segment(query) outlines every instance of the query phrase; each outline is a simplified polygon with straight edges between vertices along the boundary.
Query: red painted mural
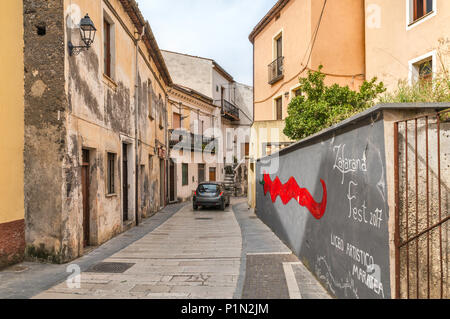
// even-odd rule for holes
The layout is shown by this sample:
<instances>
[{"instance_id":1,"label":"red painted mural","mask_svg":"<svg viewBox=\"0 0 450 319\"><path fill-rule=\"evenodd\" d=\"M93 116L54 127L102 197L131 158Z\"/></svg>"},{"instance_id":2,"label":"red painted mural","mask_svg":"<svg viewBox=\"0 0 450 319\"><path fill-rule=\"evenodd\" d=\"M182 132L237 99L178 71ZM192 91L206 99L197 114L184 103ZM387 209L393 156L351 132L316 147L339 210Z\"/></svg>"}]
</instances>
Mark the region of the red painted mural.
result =
<instances>
[{"instance_id":1,"label":"red painted mural","mask_svg":"<svg viewBox=\"0 0 450 319\"><path fill-rule=\"evenodd\" d=\"M284 205L288 204L294 198L301 206L306 207L315 218L319 220L324 216L327 204L327 190L326 183L322 179L320 180L323 188L323 198L321 203L317 203L306 188L300 188L295 179L296 178L291 177L286 184L282 184L279 178L277 176L274 181L271 180L270 175L264 174L264 194L270 193L273 204L279 195Z\"/></svg>"}]
</instances>

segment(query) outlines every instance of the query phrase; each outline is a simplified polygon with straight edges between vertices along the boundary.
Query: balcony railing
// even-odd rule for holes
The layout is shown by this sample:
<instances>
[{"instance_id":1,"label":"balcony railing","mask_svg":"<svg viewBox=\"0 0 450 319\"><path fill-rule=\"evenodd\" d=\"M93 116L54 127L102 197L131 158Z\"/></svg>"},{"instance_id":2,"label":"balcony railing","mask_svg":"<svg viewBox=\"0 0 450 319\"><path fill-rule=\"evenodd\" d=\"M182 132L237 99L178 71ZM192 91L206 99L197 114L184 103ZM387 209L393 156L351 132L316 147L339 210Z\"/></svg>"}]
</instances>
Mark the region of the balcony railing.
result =
<instances>
[{"instance_id":1,"label":"balcony railing","mask_svg":"<svg viewBox=\"0 0 450 319\"><path fill-rule=\"evenodd\" d=\"M177 130L171 129L169 132L169 142L170 148L172 148L179 144L181 146L184 148L190 149L193 151L203 151L207 145L213 142L215 146L212 152L213 154L218 144L218 140L213 138L194 134L183 130L175 129ZM189 136L190 138L190 144L189 141Z\"/></svg>"},{"instance_id":2,"label":"balcony railing","mask_svg":"<svg viewBox=\"0 0 450 319\"><path fill-rule=\"evenodd\" d=\"M214 101L214 105L220 106L222 111L221 110L221 115L229 120L234 121L239 121L240 119L240 113L239 108L230 102L224 99L222 100L216 100Z\"/></svg>"},{"instance_id":3,"label":"balcony railing","mask_svg":"<svg viewBox=\"0 0 450 319\"><path fill-rule=\"evenodd\" d=\"M284 57L279 57L274 61L268 65L268 78L269 78L268 82L269 84L273 84L275 83L284 77Z\"/></svg>"},{"instance_id":4,"label":"balcony railing","mask_svg":"<svg viewBox=\"0 0 450 319\"><path fill-rule=\"evenodd\" d=\"M222 115L227 116L225 117L230 117L231 120L235 120L237 121L240 119L239 108L234 105L226 100L223 100L222 111Z\"/></svg>"}]
</instances>

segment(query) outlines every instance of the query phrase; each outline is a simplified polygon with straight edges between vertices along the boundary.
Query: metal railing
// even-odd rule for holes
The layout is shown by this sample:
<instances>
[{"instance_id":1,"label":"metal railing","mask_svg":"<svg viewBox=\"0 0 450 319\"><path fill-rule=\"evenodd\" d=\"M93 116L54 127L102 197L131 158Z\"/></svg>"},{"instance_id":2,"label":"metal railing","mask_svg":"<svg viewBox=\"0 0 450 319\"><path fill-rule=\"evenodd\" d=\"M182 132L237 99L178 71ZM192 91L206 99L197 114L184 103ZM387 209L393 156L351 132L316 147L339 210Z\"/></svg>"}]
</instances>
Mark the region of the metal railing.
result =
<instances>
[{"instance_id":1,"label":"metal railing","mask_svg":"<svg viewBox=\"0 0 450 319\"><path fill-rule=\"evenodd\" d=\"M202 135L198 135L185 130L175 129L169 129L169 142L170 148L172 148L179 144L180 145L185 148L189 148L194 151L203 151L205 147L209 144L213 142L215 143L215 147L213 150L213 154L218 144L217 139L211 137L207 137Z\"/></svg>"},{"instance_id":2,"label":"metal railing","mask_svg":"<svg viewBox=\"0 0 450 319\"><path fill-rule=\"evenodd\" d=\"M239 121L240 119L240 110L237 106L230 102L225 99L221 99L223 100L214 100L214 105L221 107L221 115L226 118L233 121Z\"/></svg>"},{"instance_id":3,"label":"metal railing","mask_svg":"<svg viewBox=\"0 0 450 319\"><path fill-rule=\"evenodd\" d=\"M222 110L222 114L225 115L231 115L235 120L239 120L240 116L239 112L239 108L234 105L226 100L223 100Z\"/></svg>"},{"instance_id":4,"label":"metal railing","mask_svg":"<svg viewBox=\"0 0 450 319\"><path fill-rule=\"evenodd\" d=\"M278 58L268 65L268 79L269 84L272 84L276 82L281 79L284 75L284 57L282 56L283 57L278 57Z\"/></svg>"},{"instance_id":5,"label":"metal railing","mask_svg":"<svg viewBox=\"0 0 450 319\"><path fill-rule=\"evenodd\" d=\"M396 298L428 298L449 298L448 279L447 273L449 269L449 255L448 222L450 218L448 213L449 207L449 177L448 148L441 153L443 145L448 145L448 131L450 127L450 109L433 115L423 116L394 123L395 171L395 213L396 279Z\"/></svg>"}]
</instances>

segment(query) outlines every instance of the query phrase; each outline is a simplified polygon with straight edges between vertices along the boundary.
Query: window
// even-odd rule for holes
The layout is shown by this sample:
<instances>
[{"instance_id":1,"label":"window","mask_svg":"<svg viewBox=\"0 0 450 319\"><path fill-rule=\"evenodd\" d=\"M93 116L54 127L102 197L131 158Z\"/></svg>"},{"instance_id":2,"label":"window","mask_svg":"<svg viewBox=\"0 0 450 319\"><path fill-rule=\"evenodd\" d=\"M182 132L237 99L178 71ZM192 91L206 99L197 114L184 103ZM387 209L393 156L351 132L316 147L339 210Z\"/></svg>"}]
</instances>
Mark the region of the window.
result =
<instances>
[{"instance_id":1,"label":"window","mask_svg":"<svg viewBox=\"0 0 450 319\"><path fill-rule=\"evenodd\" d=\"M271 144L267 144L265 147L264 152L263 156L264 154L264 156L268 156L272 154L272 146Z\"/></svg>"},{"instance_id":2,"label":"window","mask_svg":"<svg viewBox=\"0 0 450 319\"><path fill-rule=\"evenodd\" d=\"M163 123L163 102L161 94L159 94L158 106L159 112L159 128L162 129L164 128Z\"/></svg>"},{"instance_id":3,"label":"window","mask_svg":"<svg viewBox=\"0 0 450 319\"><path fill-rule=\"evenodd\" d=\"M245 156L248 157L249 155L249 143L245 143Z\"/></svg>"},{"instance_id":4,"label":"window","mask_svg":"<svg viewBox=\"0 0 450 319\"><path fill-rule=\"evenodd\" d=\"M110 153L108 153L107 156L108 160L107 167L107 194L110 195L115 194L115 170L116 154Z\"/></svg>"},{"instance_id":5,"label":"window","mask_svg":"<svg viewBox=\"0 0 450 319\"><path fill-rule=\"evenodd\" d=\"M198 182L201 183L205 181L205 164L199 164L198 167Z\"/></svg>"},{"instance_id":6,"label":"window","mask_svg":"<svg viewBox=\"0 0 450 319\"><path fill-rule=\"evenodd\" d=\"M413 22L432 12L433 10L433 0L413 0Z\"/></svg>"},{"instance_id":7,"label":"window","mask_svg":"<svg viewBox=\"0 0 450 319\"><path fill-rule=\"evenodd\" d=\"M282 57L283 56L282 39L282 35L280 35L276 40L276 57L277 59Z\"/></svg>"},{"instance_id":8,"label":"window","mask_svg":"<svg viewBox=\"0 0 450 319\"><path fill-rule=\"evenodd\" d=\"M177 113L173 113L173 129L177 129L181 128L181 115Z\"/></svg>"},{"instance_id":9,"label":"window","mask_svg":"<svg viewBox=\"0 0 450 319\"><path fill-rule=\"evenodd\" d=\"M276 114L276 120L281 120L283 119L282 116L282 98L280 97L275 100Z\"/></svg>"},{"instance_id":10,"label":"window","mask_svg":"<svg viewBox=\"0 0 450 319\"><path fill-rule=\"evenodd\" d=\"M104 74L111 78L112 78L112 74L111 69L112 71L111 65L112 65L111 44L111 25L105 18L104 23Z\"/></svg>"},{"instance_id":11,"label":"window","mask_svg":"<svg viewBox=\"0 0 450 319\"><path fill-rule=\"evenodd\" d=\"M409 77L411 85L418 81L425 82L431 81L433 78L433 73L435 72L437 55L437 51L433 51L417 58L409 61L409 67L410 73Z\"/></svg>"},{"instance_id":12,"label":"window","mask_svg":"<svg viewBox=\"0 0 450 319\"><path fill-rule=\"evenodd\" d=\"M419 24L426 21L437 14L437 9L436 5L438 0L406 0L407 8L407 31Z\"/></svg>"},{"instance_id":13,"label":"window","mask_svg":"<svg viewBox=\"0 0 450 319\"><path fill-rule=\"evenodd\" d=\"M269 84L273 85L274 84L283 78L284 71L283 67L284 63L283 50L283 37L281 31L277 36L273 38L273 62L269 64Z\"/></svg>"},{"instance_id":14,"label":"window","mask_svg":"<svg viewBox=\"0 0 450 319\"><path fill-rule=\"evenodd\" d=\"M429 81L432 79L433 73L433 63L432 59L428 59L428 60L418 63L416 67L419 75L419 80L424 81Z\"/></svg>"},{"instance_id":15,"label":"window","mask_svg":"<svg viewBox=\"0 0 450 319\"><path fill-rule=\"evenodd\" d=\"M201 193L207 193L214 194L219 192L220 190L220 189L219 185L215 184L203 184L198 187L198 192Z\"/></svg>"},{"instance_id":16,"label":"window","mask_svg":"<svg viewBox=\"0 0 450 319\"><path fill-rule=\"evenodd\" d=\"M188 180L189 182L188 175L188 164L182 164L182 185L184 186L188 185Z\"/></svg>"},{"instance_id":17,"label":"window","mask_svg":"<svg viewBox=\"0 0 450 319\"><path fill-rule=\"evenodd\" d=\"M150 120L153 121L154 119L152 104L153 104L152 95L152 86L151 81L149 78L147 87L148 101L148 112Z\"/></svg>"},{"instance_id":18,"label":"window","mask_svg":"<svg viewBox=\"0 0 450 319\"><path fill-rule=\"evenodd\" d=\"M153 171L153 156L151 155L149 155L149 173L150 177Z\"/></svg>"}]
</instances>

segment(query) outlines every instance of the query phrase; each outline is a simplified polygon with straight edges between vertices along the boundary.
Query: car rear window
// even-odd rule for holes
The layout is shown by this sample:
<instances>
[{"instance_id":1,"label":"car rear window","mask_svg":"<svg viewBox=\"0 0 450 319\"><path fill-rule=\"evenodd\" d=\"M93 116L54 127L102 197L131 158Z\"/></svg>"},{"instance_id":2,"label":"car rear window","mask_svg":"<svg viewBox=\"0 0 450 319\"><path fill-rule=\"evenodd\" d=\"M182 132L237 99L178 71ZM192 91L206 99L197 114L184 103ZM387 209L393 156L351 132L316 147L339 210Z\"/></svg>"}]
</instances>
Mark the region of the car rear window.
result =
<instances>
[{"instance_id":1,"label":"car rear window","mask_svg":"<svg viewBox=\"0 0 450 319\"><path fill-rule=\"evenodd\" d=\"M198 192L201 193L216 193L218 191L219 187L218 185L214 184L203 184L198 187Z\"/></svg>"}]
</instances>

